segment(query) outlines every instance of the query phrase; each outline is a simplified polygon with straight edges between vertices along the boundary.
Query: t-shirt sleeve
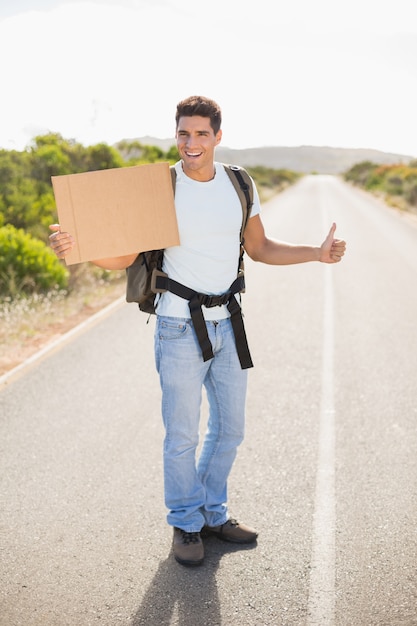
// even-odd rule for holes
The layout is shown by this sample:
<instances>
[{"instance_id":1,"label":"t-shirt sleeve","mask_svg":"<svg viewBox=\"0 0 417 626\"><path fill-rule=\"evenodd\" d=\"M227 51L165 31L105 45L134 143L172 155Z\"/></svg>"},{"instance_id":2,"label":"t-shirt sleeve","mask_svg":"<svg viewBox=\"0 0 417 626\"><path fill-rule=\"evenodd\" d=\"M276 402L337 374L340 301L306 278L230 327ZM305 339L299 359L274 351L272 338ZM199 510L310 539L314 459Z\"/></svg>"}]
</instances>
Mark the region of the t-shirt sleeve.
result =
<instances>
[{"instance_id":1,"label":"t-shirt sleeve","mask_svg":"<svg viewBox=\"0 0 417 626\"><path fill-rule=\"evenodd\" d=\"M253 205L251 210L250 217L254 217L256 215L260 214L261 210L261 205L259 196L257 188L255 183L252 178L253 190Z\"/></svg>"}]
</instances>

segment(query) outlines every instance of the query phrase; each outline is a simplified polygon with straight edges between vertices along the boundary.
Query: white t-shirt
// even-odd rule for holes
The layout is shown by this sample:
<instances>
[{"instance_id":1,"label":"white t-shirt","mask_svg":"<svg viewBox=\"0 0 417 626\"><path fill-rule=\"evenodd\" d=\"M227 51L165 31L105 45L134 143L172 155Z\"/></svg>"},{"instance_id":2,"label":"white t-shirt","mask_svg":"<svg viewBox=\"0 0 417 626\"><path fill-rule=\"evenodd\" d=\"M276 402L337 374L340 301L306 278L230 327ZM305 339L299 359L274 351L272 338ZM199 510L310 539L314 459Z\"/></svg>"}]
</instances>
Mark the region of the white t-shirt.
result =
<instances>
[{"instance_id":1,"label":"white t-shirt","mask_svg":"<svg viewBox=\"0 0 417 626\"><path fill-rule=\"evenodd\" d=\"M184 174L181 161L175 164L177 174L175 196L175 205L181 245L165 248L163 270L173 279L194 290L205 294L218 295L226 292L237 276L239 254L240 232L242 221L242 206L233 184L221 163L215 163L215 176L213 180L206 182L195 181ZM168 292L162 294L157 306L157 314L171 317L190 318L188 301ZM229 317L227 305L210 308L202 307L205 320L217 320ZM260 204L258 194L254 184L254 202L251 212L251 217L260 213Z\"/></svg>"}]
</instances>

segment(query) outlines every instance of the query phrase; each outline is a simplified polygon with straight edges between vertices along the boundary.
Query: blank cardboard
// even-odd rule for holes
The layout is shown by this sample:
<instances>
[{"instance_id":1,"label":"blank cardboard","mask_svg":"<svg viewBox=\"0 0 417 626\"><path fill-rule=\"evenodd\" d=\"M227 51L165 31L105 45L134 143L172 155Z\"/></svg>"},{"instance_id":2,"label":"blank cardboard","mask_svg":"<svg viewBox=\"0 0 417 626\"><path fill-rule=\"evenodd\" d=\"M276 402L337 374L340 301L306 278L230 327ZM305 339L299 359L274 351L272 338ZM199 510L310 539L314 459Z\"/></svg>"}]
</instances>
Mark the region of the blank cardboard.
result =
<instances>
[{"instance_id":1,"label":"blank cardboard","mask_svg":"<svg viewBox=\"0 0 417 626\"><path fill-rule=\"evenodd\" d=\"M89 261L126 255L154 249L163 248L179 244L179 238L171 176L168 163L157 163L130 167L110 169L90 172L52 177L52 182L61 230L70 233L75 238L75 246L65 259L68 265Z\"/></svg>"}]
</instances>

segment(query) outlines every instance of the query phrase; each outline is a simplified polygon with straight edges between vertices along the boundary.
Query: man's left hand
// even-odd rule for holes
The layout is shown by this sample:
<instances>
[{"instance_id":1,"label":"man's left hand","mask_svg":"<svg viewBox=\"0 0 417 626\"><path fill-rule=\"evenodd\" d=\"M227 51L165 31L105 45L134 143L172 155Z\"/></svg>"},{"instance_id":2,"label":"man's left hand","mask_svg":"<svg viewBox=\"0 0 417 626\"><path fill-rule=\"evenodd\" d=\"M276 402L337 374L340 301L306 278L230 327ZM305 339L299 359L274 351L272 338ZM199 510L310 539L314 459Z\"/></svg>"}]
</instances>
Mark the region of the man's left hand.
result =
<instances>
[{"instance_id":1,"label":"man's left hand","mask_svg":"<svg viewBox=\"0 0 417 626\"><path fill-rule=\"evenodd\" d=\"M319 261L325 263L337 263L341 261L345 253L346 247L346 242L343 240L334 238L334 234L336 229L336 223L333 223L327 236L325 240L320 247L320 256Z\"/></svg>"}]
</instances>

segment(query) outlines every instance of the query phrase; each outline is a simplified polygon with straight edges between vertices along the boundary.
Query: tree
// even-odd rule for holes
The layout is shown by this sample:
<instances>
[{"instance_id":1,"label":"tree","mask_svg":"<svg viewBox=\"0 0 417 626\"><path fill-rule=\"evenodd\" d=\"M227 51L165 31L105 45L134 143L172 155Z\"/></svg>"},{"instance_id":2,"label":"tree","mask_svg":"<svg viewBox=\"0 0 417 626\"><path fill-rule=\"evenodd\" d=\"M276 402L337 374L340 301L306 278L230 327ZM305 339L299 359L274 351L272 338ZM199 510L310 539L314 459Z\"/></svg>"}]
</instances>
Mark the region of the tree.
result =
<instances>
[{"instance_id":1,"label":"tree","mask_svg":"<svg viewBox=\"0 0 417 626\"><path fill-rule=\"evenodd\" d=\"M93 171L106 169L123 167L125 164L119 152L114 148L104 143L101 143L96 145L88 147L86 150L86 171Z\"/></svg>"}]
</instances>

